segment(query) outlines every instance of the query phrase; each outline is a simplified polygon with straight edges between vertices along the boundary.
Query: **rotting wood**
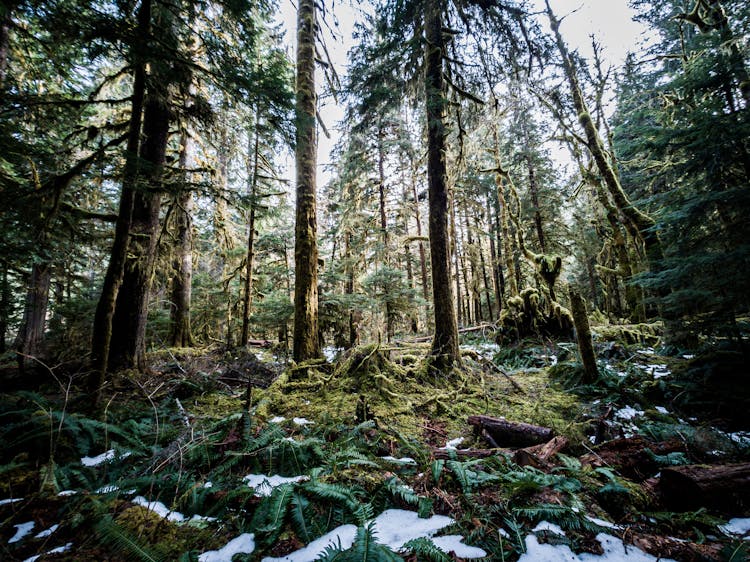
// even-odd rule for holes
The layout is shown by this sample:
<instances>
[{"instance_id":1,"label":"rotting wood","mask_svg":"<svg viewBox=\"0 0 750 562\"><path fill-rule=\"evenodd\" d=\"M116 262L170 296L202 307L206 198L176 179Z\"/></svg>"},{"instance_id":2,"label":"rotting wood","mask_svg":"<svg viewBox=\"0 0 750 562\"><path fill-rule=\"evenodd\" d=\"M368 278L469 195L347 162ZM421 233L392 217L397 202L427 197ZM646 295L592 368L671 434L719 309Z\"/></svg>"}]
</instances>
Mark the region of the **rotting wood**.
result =
<instances>
[{"instance_id":1,"label":"rotting wood","mask_svg":"<svg viewBox=\"0 0 750 562\"><path fill-rule=\"evenodd\" d=\"M661 472L659 487L665 502L670 508L687 510L707 506L729 511L736 509L746 509L750 504L750 462L724 465L689 465L664 468Z\"/></svg>"},{"instance_id":2,"label":"rotting wood","mask_svg":"<svg viewBox=\"0 0 750 562\"><path fill-rule=\"evenodd\" d=\"M521 466L533 466L537 468L548 468L550 464L549 461L554 455L564 450L569 444L568 438L561 436L555 436L549 441L543 444L520 449L514 452L513 457L514 462Z\"/></svg>"},{"instance_id":3,"label":"rotting wood","mask_svg":"<svg viewBox=\"0 0 750 562\"><path fill-rule=\"evenodd\" d=\"M639 437L610 440L594 448L594 452L579 457L582 464L597 467L609 466L617 468L622 475L636 482L641 482L656 473L660 468L653 455L665 455L669 453L685 451L685 444L679 441L651 442L640 436Z\"/></svg>"},{"instance_id":4,"label":"rotting wood","mask_svg":"<svg viewBox=\"0 0 750 562\"><path fill-rule=\"evenodd\" d=\"M514 446L525 446L541 444L547 442L553 437L553 433L552 429L521 422L514 422L499 418L482 415L468 416L468 423L480 430L486 430L496 442L501 445Z\"/></svg>"}]
</instances>

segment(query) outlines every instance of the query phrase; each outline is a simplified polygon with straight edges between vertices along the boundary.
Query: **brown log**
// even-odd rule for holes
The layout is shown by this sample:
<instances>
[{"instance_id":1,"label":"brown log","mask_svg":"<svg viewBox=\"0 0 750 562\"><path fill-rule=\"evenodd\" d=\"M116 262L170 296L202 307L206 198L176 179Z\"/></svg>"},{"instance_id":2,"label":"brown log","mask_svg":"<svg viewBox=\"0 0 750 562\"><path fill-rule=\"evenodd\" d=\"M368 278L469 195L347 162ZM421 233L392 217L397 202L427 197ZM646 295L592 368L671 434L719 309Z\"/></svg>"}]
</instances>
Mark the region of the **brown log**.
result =
<instances>
[{"instance_id":1,"label":"brown log","mask_svg":"<svg viewBox=\"0 0 750 562\"><path fill-rule=\"evenodd\" d=\"M479 430L486 430L497 444L511 446L524 446L535 445L545 443L553 437L553 431L549 428L518 422L514 422L499 418L481 415L468 416L468 423L474 426Z\"/></svg>"},{"instance_id":2,"label":"brown log","mask_svg":"<svg viewBox=\"0 0 750 562\"><path fill-rule=\"evenodd\" d=\"M275 342L268 340L258 340L250 339L247 341L247 345L249 346L265 348L269 348L273 346Z\"/></svg>"},{"instance_id":3,"label":"brown log","mask_svg":"<svg viewBox=\"0 0 750 562\"><path fill-rule=\"evenodd\" d=\"M549 459L566 448L569 444L568 438L562 436L556 436L546 443L517 450L513 455L514 462L521 466L533 466L537 468L548 468L550 464Z\"/></svg>"},{"instance_id":4,"label":"brown log","mask_svg":"<svg viewBox=\"0 0 750 562\"><path fill-rule=\"evenodd\" d=\"M670 508L687 510L705 506L716 508L723 511L742 510L750 507L750 462L724 465L691 465L662 468L659 487L665 502Z\"/></svg>"}]
</instances>

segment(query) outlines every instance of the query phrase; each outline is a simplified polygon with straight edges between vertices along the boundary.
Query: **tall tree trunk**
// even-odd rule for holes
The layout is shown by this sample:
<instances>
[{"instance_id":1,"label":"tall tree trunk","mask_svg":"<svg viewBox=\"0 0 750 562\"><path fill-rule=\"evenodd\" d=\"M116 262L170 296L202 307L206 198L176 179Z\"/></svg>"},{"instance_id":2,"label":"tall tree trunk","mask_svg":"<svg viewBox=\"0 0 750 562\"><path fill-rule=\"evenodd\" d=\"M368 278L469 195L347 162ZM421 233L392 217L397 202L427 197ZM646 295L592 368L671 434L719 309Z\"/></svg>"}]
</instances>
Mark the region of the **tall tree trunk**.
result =
<instances>
[{"instance_id":1,"label":"tall tree trunk","mask_svg":"<svg viewBox=\"0 0 750 562\"><path fill-rule=\"evenodd\" d=\"M493 225L490 229L489 235L490 245L491 264L495 291L495 298L497 306L497 317L499 318L501 314L503 305L503 297L505 286L505 281L502 269L502 245L500 237L500 229L498 213L494 213L495 221L492 221L492 206L489 194L488 193L486 202L487 212L487 221L488 225Z\"/></svg>"},{"instance_id":2,"label":"tall tree trunk","mask_svg":"<svg viewBox=\"0 0 750 562\"><path fill-rule=\"evenodd\" d=\"M546 254L546 239L543 228L543 221L539 204L538 186L536 179L536 172L531 157L527 155L526 157L526 161L528 169L529 185L529 189L533 208L533 212L536 231L541 253Z\"/></svg>"},{"instance_id":3,"label":"tall tree trunk","mask_svg":"<svg viewBox=\"0 0 750 562\"><path fill-rule=\"evenodd\" d=\"M426 302L429 300L428 277L427 271L426 254L423 241L421 239L423 235L421 220L421 215L419 207L419 202L416 184L415 172L412 166L411 173L411 180L414 203L414 212L416 224L417 235L420 239L418 243L418 248L420 260L420 268L423 297Z\"/></svg>"},{"instance_id":4,"label":"tall tree trunk","mask_svg":"<svg viewBox=\"0 0 750 562\"><path fill-rule=\"evenodd\" d=\"M187 185L187 175L186 170L189 158L189 139L188 132L185 128L181 133L180 146L179 167L183 176L182 190L175 201L177 229L174 262L173 266L175 274L172 280L171 295L171 344L176 347L189 347L194 345L191 324L190 309L191 305L193 261L192 219L193 196Z\"/></svg>"},{"instance_id":5,"label":"tall tree trunk","mask_svg":"<svg viewBox=\"0 0 750 562\"><path fill-rule=\"evenodd\" d=\"M93 325L91 371L87 385L94 396L94 404L98 402L99 390L109 367L108 361L112 332L112 325L117 295L122 282L127 254L139 163L138 159L145 92L145 61L142 57L142 44L137 42L133 45L134 63L133 93L131 97L131 110L126 151L126 158L119 203L118 217L116 221L114 239L100 297L96 308ZM149 32L151 15L151 0L143 0L139 9L136 34L145 45Z\"/></svg>"},{"instance_id":6,"label":"tall tree trunk","mask_svg":"<svg viewBox=\"0 0 750 562\"><path fill-rule=\"evenodd\" d=\"M15 7L13 1L5 1L0 7L0 100L4 98L5 82L7 74L10 36L10 30L12 23L12 12Z\"/></svg>"},{"instance_id":7,"label":"tall tree trunk","mask_svg":"<svg viewBox=\"0 0 750 562\"><path fill-rule=\"evenodd\" d=\"M475 217L475 227L478 234L478 240L477 240L481 270L488 315L487 318L492 323L494 315L492 307L491 296L492 289L490 285L487 270L483 244L482 243L481 234L482 230L480 224L480 219L478 213ZM490 243L492 243L492 237L490 233Z\"/></svg>"},{"instance_id":8,"label":"tall tree trunk","mask_svg":"<svg viewBox=\"0 0 750 562\"><path fill-rule=\"evenodd\" d=\"M460 279L462 270L459 263L458 238L458 232L456 226L456 220L455 199L449 191L449 193L449 243L450 253L453 260L453 269L455 284L455 304L457 325L462 325L464 316L464 312ZM450 256L449 258L449 267L450 265Z\"/></svg>"},{"instance_id":9,"label":"tall tree trunk","mask_svg":"<svg viewBox=\"0 0 750 562\"><path fill-rule=\"evenodd\" d=\"M380 224L382 239L382 264L387 267L390 261L389 258L387 220L385 182L385 160L384 137L384 131L382 123L378 127L377 139L378 161L378 179L379 201ZM386 341L390 342L393 336L395 319L391 301L386 297L385 308L386 330Z\"/></svg>"},{"instance_id":10,"label":"tall tree trunk","mask_svg":"<svg viewBox=\"0 0 750 562\"><path fill-rule=\"evenodd\" d=\"M260 149L260 132L259 123L260 113L259 104L256 103L255 114L255 131L252 149L253 166L251 174L249 196L248 237L246 259L246 267L243 299L242 328L240 346L247 346L249 339L249 328L251 311L255 254L254 250L257 188L259 173Z\"/></svg>"},{"instance_id":11,"label":"tall tree trunk","mask_svg":"<svg viewBox=\"0 0 750 562\"><path fill-rule=\"evenodd\" d=\"M350 296L354 294L354 280L355 276L353 260L351 254L351 233L348 229L345 234L344 253L344 259L346 276L345 289L345 294ZM359 323L361 319L361 312L353 310L349 313L348 326L348 345L350 349L359 344Z\"/></svg>"},{"instance_id":12,"label":"tall tree trunk","mask_svg":"<svg viewBox=\"0 0 750 562\"><path fill-rule=\"evenodd\" d=\"M30 357L36 357L39 353L44 336L49 297L51 270L49 262L34 263L28 280L24 312L15 342L14 348L18 354L18 362L19 366L22 370Z\"/></svg>"},{"instance_id":13,"label":"tall tree trunk","mask_svg":"<svg viewBox=\"0 0 750 562\"><path fill-rule=\"evenodd\" d=\"M293 351L293 359L298 362L320 357L318 330L318 262L316 196L316 172L317 154L316 119L315 60L316 10L314 0L299 0L297 26L296 161L296 209L295 232L295 275Z\"/></svg>"},{"instance_id":14,"label":"tall tree trunk","mask_svg":"<svg viewBox=\"0 0 750 562\"><path fill-rule=\"evenodd\" d=\"M153 268L155 261L161 203L161 181L168 139L170 118L167 95L162 91L149 93L144 110L143 142L141 150L142 177L145 185L135 193L130 232L130 238L122 284L117 295L108 361L111 368L144 368L145 352L145 338L149 296ZM164 83L154 76L154 87L164 88Z\"/></svg>"},{"instance_id":15,"label":"tall tree trunk","mask_svg":"<svg viewBox=\"0 0 750 562\"><path fill-rule=\"evenodd\" d=\"M451 288L451 277L449 257L448 216L448 197L446 164L445 125L446 101L444 95L443 58L445 50L441 18L442 2L430 2L425 4L424 24L426 37L425 56L425 95L428 137L428 147L429 223L429 229L435 328L435 335L432 345L433 365L438 371L443 371L460 362L457 321L453 305L454 301Z\"/></svg>"},{"instance_id":16,"label":"tall tree trunk","mask_svg":"<svg viewBox=\"0 0 750 562\"><path fill-rule=\"evenodd\" d=\"M0 354L5 353L7 347L6 340L9 322L10 310L10 298L11 300L10 286L8 280L8 268L7 263L3 261L0 270Z\"/></svg>"}]
</instances>

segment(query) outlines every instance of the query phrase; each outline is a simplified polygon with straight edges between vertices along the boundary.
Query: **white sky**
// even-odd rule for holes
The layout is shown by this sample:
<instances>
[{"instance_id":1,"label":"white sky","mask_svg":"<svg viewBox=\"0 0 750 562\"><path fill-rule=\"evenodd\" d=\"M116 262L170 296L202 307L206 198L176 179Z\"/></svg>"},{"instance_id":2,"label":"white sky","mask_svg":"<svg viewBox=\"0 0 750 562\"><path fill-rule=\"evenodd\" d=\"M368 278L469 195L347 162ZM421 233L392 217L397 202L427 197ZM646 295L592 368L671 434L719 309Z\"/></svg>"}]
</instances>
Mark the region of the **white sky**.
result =
<instances>
[{"instance_id":1,"label":"white sky","mask_svg":"<svg viewBox=\"0 0 750 562\"><path fill-rule=\"evenodd\" d=\"M558 18L565 17L561 25L561 31L570 48L578 50L584 57L590 58L592 54L590 34L594 34L598 42L602 45L605 63L617 67L621 66L628 51L638 51L647 31L642 24L632 21L633 10L629 7L627 0L549 0ZM328 0L325 5L333 11L334 18L330 18L329 23L339 37L332 38L327 32L328 48L342 82L346 72L347 54L353 43L352 32L359 13L370 2L357 2L346 0ZM332 99L320 100L320 114L331 135L330 140L320 133L318 152L318 187L322 187L330 176L324 169L331 159L330 153L338 137L337 124L343 117L343 107L336 105ZM290 55L294 60L296 44L296 3L291 0L280 0L280 20L287 31L286 38ZM288 160L288 176L294 178L293 160ZM540 12L544 9L544 0L533 0ZM539 21L548 29L546 16ZM322 84L322 77L317 77L318 84Z\"/></svg>"}]
</instances>

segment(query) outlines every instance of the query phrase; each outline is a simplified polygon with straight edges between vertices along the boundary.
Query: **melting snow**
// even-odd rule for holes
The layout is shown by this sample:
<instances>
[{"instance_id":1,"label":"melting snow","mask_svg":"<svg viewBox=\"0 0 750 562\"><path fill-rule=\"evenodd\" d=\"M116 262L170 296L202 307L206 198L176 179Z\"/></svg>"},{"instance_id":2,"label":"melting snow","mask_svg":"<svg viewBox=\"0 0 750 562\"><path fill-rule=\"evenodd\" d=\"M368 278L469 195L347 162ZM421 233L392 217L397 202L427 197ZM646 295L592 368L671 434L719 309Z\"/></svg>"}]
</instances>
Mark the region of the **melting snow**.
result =
<instances>
[{"instance_id":1,"label":"melting snow","mask_svg":"<svg viewBox=\"0 0 750 562\"><path fill-rule=\"evenodd\" d=\"M502 528L498 528L498 533L501 537L505 538L510 539L510 535L509 534L506 530Z\"/></svg>"},{"instance_id":2,"label":"melting snow","mask_svg":"<svg viewBox=\"0 0 750 562\"><path fill-rule=\"evenodd\" d=\"M115 485L107 485L97 489L95 493L100 494L106 494L116 492L120 490L119 486Z\"/></svg>"},{"instance_id":3,"label":"melting snow","mask_svg":"<svg viewBox=\"0 0 750 562\"><path fill-rule=\"evenodd\" d=\"M59 524L54 524L49 528L35 535L35 538L44 538L49 536L55 532L59 527Z\"/></svg>"},{"instance_id":4,"label":"melting snow","mask_svg":"<svg viewBox=\"0 0 750 562\"><path fill-rule=\"evenodd\" d=\"M546 521L540 521L532 531L532 532L536 532L545 531L554 533L565 537L565 533L560 526Z\"/></svg>"},{"instance_id":5,"label":"melting snow","mask_svg":"<svg viewBox=\"0 0 750 562\"><path fill-rule=\"evenodd\" d=\"M63 553L71 549L73 543L70 542L62 546L57 547L44 553L45 554L52 554ZM34 562L40 558L43 554L38 554L30 557L24 560L23 562Z\"/></svg>"},{"instance_id":6,"label":"melting snow","mask_svg":"<svg viewBox=\"0 0 750 562\"><path fill-rule=\"evenodd\" d=\"M81 458L81 463L85 466L90 467L94 467L115 459L116 454L114 449L111 449L103 453L94 457L90 457L86 456ZM122 459L126 458L132 454L129 452L125 452L121 454L120 453L119 458Z\"/></svg>"},{"instance_id":7,"label":"melting snow","mask_svg":"<svg viewBox=\"0 0 750 562\"><path fill-rule=\"evenodd\" d=\"M385 456L379 458L391 462L395 464L412 465L416 465L417 463L413 458L407 457L396 458L392 456Z\"/></svg>"},{"instance_id":8,"label":"melting snow","mask_svg":"<svg viewBox=\"0 0 750 562\"><path fill-rule=\"evenodd\" d=\"M567 545L540 544L536 536L532 534L526 537L525 541L526 547L526 553L521 556L518 562L649 562L676 562L673 560L654 557L643 551L633 546L625 546L621 540L611 535L600 533L596 537L605 551L601 556L588 553L575 554Z\"/></svg>"},{"instance_id":9,"label":"melting snow","mask_svg":"<svg viewBox=\"0 0 750 562\"><path fill-rule=\"evenodd\" d=\"M283 422L287 419L285 417L281 416L276 416L269 420L269 424L270 423L278 424Z\"/></svg>"},{"instance_id":10,"label":"melting snow","mask_svg":"<svg viewBox=\"0 0 750 562\"><path fill-rule=\"evenodd\" d=\"M330 347L326 347L321 350L325 358L329 363L335 360L337 354L344 350L342 348Z\"/></svg>"},{"instance_id":11,"label":"melting snow","mask_svg":"<svg viewBox=\"0 0 750 562\"><path fill-rule=\"evenodd\" d=\"M6 499L0 500L0 506L17 502L23 500L23 498L10 498Z\"/></svg>"},{"instance_id":12,"label":"melting snow","mask_svg":"<svg viewBox=\"0 0 750 562\"><path fill-rule=\"evenodd\" d=\"M464 442L464 437L458 437L456 438L451 440L446 443L445 447L440 448L443 450L456 450L457 446Z\"/></svg>"},{"instance_id":13,"label":"melting snow","mask_svg":"<svg viewBox=\"0 0 750 562\"><path fill-rule=\"evenodd\" d=\"M64 497L76 495L78 492L75 490L64 490L56 494L60 497Z\"/></svg>"},{"instance_id":14,"label":"melting snow","mask_svg":"<svg viewBox=\"0 0 750 562\"><path fill-rule=\"evenodd\" d=\"M614 415L616 418L628 420L635 418L636 416L640 416L644 414L644 411L640 410L637 410L631 406L627 406L615 412Z\"/></svg>"},{"instance_id":15,"label":"melting snow","mask_svg":"<svg viewBox=\"0 0 750 562\"><path fill-rule=\"evenodd\" d=\"M294 417L296 418L293 418L293 422L297 425L303 426L312 424L316 423L305 418L298 417Z\"/></svg>"},{"instance_id":16,"label":"melting snow","mask_svg":"<svg viewBox=\"0 0 750 562\"><path fill-rule=\"evenodd\" d=\"M254 534L245 533L228 542L225 546L218 550L214 551L208 551L202 554L198 558L199 562L231 562L232 558L235 554L249 554L253 552L255 548L254 538Z\"/></svg>"},{"instance_id":17,"label":"melting snow","mask_svg":"<svg viewBox=\"0 0 750 562\"><path fill-rule=\"evenodd\" d=\"M23 523L14 525L16 532L13 537L9 539L8 544L19 542L31 532L35 525L34 521L31 521Z\"/></svg>"},{"instance_id":18,"label":"melting snow","mask_svg":"<svg viewBox=\"0 0 750 562\"><path fill-rule=\"evenodd\" d=\"M394 509L388 509L374 519L375 540L396 551L402 548L406 542L421 537L431 538L437 532L453 523L453 519L447 516L435 515L427 519L421 519L416 512ZM344 549L350 548L354 543L357 528L353 525L343 525L312 542L304 548L279 558L264 558L261 562L307 562L315 559L328 545L339 545ZM462 536L454 535L432 539L436 546L445 552L454 551L459 558L479 558L487 556L486 552L481 549L462 544Z\"/></svg>"},{"instance_id":19,"label":"melting snow","mask_svg":"<svg viewBox=\"0 0 750 562\"><path fill-rule=\"evenodd\" d=\"M734 518L729 520L727 524L719 527L721 531L728 534L739 535L744 535L750 533L750 518Z\"/></svg>"},{"instance_id":20,"label":"melting snow","mask_svg":"<svg viewBox=\"0 0 750 562\"><path fill-rule=\"evenodd\" d=\"M611 522L601 519L587 515L586 518L590 521L601 527L609 528L614 529L621 529L622 527Z\"/></svg>"},{"instance_id":21,"label":"melting snow","mask_svg":"<svg viewBox=\"0 0 750 562\"><path fill-rule=\"evenodd\" d=\"M655 409L658 412L662 414L668 414L669 412L666 407L660 406L656 406Z\"/></svg>"},{"instance_id":22,"label":"melting snow","mask_svg":"<svg viewBox=\"0 0 750 562\"><path fill-rule=\"evenodd\" d=\"M154 512L161 517L174 522L182 522L186 519L183 514L169 510L162 502L154 501L151 502L142 496L138 496L132 500L132 503L142 506L149 510Z\"/></svg>"},{"instance_id":23,"label":"melting snow","mask_svg":"<svg viewBox=\"0 0 750 562\"><path fill-rule=\"evenodd\" d=\"M302 476L286 477L275 475L270 476L250 474L243 477L243 481L247 482L247 485L255 489L255 496L270 496L274 488L275 488L283 484L308 480L309 478L303 475Z\"/></svg>"}]
</instances>

